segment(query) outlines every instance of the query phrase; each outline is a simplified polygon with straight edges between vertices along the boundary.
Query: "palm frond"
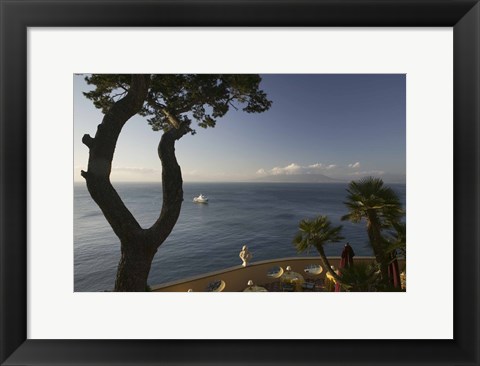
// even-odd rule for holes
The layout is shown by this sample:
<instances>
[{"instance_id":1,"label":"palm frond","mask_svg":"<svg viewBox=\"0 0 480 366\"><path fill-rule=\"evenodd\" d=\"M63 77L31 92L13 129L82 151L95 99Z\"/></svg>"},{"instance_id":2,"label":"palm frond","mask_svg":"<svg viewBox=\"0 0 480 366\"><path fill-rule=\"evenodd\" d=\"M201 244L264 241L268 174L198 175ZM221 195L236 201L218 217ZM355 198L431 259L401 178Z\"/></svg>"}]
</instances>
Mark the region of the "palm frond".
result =
<instances>
[{"instance_id":1,"label":"palm frond","mask_svg":"<svg viewBox=\"0 0 480 366\"><path fill-rule=\"evenodd\" d=\"M293 243L298 251L302 252L313 247L318 250L327 243L331 243L338 242L344 238L341 234L342 226L333 226L327 216L319 216L312 219L304 219L299 222L299 230L293 240Z\"/></svg>"}]
</instances>

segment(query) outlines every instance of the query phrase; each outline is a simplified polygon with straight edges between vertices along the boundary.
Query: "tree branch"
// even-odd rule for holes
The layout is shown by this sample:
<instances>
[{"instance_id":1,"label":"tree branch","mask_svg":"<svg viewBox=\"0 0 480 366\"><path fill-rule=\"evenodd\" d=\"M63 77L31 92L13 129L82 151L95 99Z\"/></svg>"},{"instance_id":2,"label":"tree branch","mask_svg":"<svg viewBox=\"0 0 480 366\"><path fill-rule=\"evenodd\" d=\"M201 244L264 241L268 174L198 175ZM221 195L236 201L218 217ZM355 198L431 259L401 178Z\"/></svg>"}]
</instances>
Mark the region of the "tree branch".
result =
<instances>
[{"instance_id":1,"label":"tree branch","mask_svg":"<svg viewBox=\"0 0 480 366\"><path fill-rule=\"evenodd\" d=\"M116 97L124 97L127 93L128 91L124 88L122 88L126 91L112 95L111 98L113 100L115 100Z\"/></svg>"},{"instance_id":2,"label":"tree branch","mask_svg":"<svg viewBox=\"0 0 480 366\"><path fill-rule=\"evenodd\" d=\"M237 111L238 111L238 108L230 101L228 101L228 104L232 107Z\"/></svg>"},{"instance_id":3,"label":"tree branch","mask_svg":"<svg viewBox=\"0 0 480 366\"><path fill-rule=\"evenodd\" d=\"M161 111L168 120L173 127L178 130L180 127L180 123L176 117L170 113L167 109L163 108L162 107Z\"/></svg>"},{"instance_id":4,"label":"tree branch","mask_svg":"<svg viewBox=\"0 0 480 366\"><path fill-rule=\"evenodd\" d=\"M82 141L88 148L92 148L94 141L94 140L89 134L85 134L82 139Z\"/></svg>"},{"instance_id":5,"label":"tree branch","mask_svg":"<svg viewBox=\"0 0 480 366\"><path fill-rule=\"evenodd\" d=\"M158 147L158 154L162 164L162 176L163 202L161 211L158 219L148 231L148 235L155 241L155 250L164 242L171 232L179 216L181 207L183 200L183 181L180 167L175 156L175 141L179 139L186 134L191 131L189 123L183 122L177 128L173 128L163 134Z\"/></svg>"},{"instance_id":6,"label":"tree branch","mask_svg":"<svg viewBox=\"0 0 480 366\"><path fill-rule=\"evenodd\" d=\"M93 139L87 134L82 140L90 149L87 173L82 171L82 175L86 180L88 189L92 197L100 208L116 234L122 240L128 238L139 233L141 227L127 208L111 184L110 179L112 160L118 137L125 123L133 116L139 112L142 107L148 91L149 75L132 75L131 86L126 96L115 103L105 115Z\"/></svg>"}]
</instances>

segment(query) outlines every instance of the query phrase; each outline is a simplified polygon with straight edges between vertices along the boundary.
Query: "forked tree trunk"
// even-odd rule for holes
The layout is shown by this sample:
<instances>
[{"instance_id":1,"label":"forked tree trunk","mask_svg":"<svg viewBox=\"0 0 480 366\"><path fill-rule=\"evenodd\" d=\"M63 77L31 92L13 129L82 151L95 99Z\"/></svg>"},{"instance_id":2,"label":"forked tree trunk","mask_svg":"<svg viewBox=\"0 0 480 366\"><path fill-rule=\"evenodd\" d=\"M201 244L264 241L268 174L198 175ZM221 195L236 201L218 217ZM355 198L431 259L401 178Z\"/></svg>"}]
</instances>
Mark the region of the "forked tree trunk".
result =
<instances>
[{"instance_id":1,"label":"forked tree trunk","mask_svg":"<svg viewBox=\"0 0 480 366\"><path fill-rule=\"evenodd\" d=\"M142 229L136 220L127 208L111 184L109 177L116 143L123 126L130 118L139 112L147 96L149 79L149 75L133 75L130 88L126 96L115 103L105 115L102 122L98 127L95 138L85 135L82 140L90 149L88 168L86 172L82 170L82 175L86 180L88 191L121 241L121 257L118 267L115 285L115 291L145 291L147 286L147 280L153 258L159 247L165 240L171 232L179 216L183 199L182 180L181 171L175 156L175 142L189 131L189 125L181 125L163 134L158 148L158 152L162 165L163 205L158 219L150 229Z\"/></svg>"}]
</instances>

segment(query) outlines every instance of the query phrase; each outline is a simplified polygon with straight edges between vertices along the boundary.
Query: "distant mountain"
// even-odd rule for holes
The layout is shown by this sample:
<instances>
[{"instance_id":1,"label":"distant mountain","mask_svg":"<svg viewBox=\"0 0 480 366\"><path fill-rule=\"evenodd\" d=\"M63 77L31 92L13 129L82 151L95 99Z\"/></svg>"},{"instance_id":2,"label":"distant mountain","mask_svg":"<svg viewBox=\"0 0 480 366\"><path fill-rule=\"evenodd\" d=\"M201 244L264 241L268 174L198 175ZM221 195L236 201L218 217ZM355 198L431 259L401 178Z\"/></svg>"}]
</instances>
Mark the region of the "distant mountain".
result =
<instances>
[{"instance_id":1,"label":"distant mountain","mask_svg":"<svg viewBox=\"0 0 480 366\"><path fill-rule=\"evenodd\" d=\"M358 180L371 176L373 177L382 179L385 184L405 184L406 182L406 175L385 173L380 175L378 174L365 175L353 177L352 176L351 180Z\"/></svg>"},{"instance_id":2,"label":"distant mountain","mask_svg":"<svg viewBox=\"0 0 480 366\"><path fill-rule=\"evenodd\" d=\"M322 174L292 174L286 175L280 174L278 175L270 175L256 179L256 181L261 182L269 182L300 183L327 183L344 182L344 181L336 179L331 178Z\"/></svg>"}]
</instances>

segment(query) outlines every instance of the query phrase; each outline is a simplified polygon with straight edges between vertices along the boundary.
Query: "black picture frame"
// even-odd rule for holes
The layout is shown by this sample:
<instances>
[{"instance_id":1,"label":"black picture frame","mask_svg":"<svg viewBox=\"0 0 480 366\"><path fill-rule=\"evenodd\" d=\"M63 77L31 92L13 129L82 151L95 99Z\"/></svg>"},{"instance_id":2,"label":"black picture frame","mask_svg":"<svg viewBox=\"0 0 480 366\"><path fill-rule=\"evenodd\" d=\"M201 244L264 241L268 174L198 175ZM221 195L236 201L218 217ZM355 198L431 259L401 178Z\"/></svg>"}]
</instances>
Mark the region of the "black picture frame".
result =
<instances>
[{"instance_id":1,"label":"black picture frame","mask_svg":"<svg viewBox=\"0 0 480 366\"><path fill-rule=\"evenodd\" d=\"M477 1L467 0L342 0L330 1L308 0L238 0L224 1L208 0L148 1L144 0L100 1L0 0L1 22L0 175L1 190L0 213L0 287L0 364L5 365L114 365L118 364L161 365L215 364L228 365L368 365L479 365L479 234L478 230L479 190L480 6ZM240 26L279 27L351 26L440 27L453 27L454 36L454 340L156 340L27 340L27 135L27 27L72 27ZM393 314L391 319L372 319L372 321L396 321Z\"/></svg>"}]
</instances>

